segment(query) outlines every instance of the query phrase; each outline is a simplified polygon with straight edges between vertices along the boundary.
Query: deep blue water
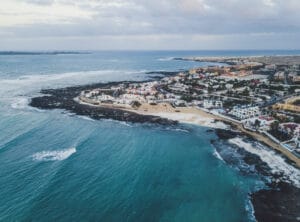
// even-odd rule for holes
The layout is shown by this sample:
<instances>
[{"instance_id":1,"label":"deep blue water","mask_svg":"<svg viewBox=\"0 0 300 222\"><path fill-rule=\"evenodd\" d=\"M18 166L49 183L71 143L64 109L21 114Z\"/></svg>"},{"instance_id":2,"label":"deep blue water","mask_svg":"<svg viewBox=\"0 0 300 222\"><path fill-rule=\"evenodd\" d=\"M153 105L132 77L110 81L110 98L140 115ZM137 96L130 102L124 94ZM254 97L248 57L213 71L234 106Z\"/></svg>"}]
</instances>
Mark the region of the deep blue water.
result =
<instances>
[{"instance_id":1,"label":"deep blue water","mask_svg":"<svg viewBox=\"0 0 300 222\"><path fill-rule=\"evenodd\" d=\"M256 189L262 183L258 178L242 175L236 170L228 166L214 155L214 149L210 142L216 136L205 128L181 124L180 129L138 124L130 124L107 120L97 121L64 113L60 110L42 111L26 106L31 96L37 95L40 89L82 84L93 82L144 79L148 78L147 71L167 70L171 71L206 65L201 63L169 60L172 57L210 55L300 54L296 51L288 52L279 51L255 52L238 51L142 52L93 52L89 54L35 55L0 55L0 221L157 221L229 221L252 221L248 197L248 193Z\"/></svg>"}]
</instances>

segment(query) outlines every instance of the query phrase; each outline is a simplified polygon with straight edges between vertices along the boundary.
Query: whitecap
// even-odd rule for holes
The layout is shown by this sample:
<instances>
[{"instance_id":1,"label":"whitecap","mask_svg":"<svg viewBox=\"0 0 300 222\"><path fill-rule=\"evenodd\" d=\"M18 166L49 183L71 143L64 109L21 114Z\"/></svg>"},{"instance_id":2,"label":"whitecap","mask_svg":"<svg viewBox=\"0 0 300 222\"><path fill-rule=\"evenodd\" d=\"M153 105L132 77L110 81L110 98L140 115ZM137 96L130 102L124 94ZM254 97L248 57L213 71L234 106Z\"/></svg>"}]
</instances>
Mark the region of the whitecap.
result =
<instances>
[{"instance_id":1,"label":"whitecap","mask_svg":"<svg viewBox=\"0 0 300 222\"><path fill-rule=\"evenodd\" d=\"M129 127L133 127L132 126L129 122L119 121L118 120L119 124Z\"/></svg>"},{"instance_id":2,"label":"whitecap","mask_svg":"<svg viewBox=\"0 0 300 222\"><path fill-rule=\"evenodd\" d=\"M130 70L98 70L94 71L86 71L72 72L52 74L42 74L26 75L13 79L0 79L0 85L4 87L0 87L0 98L14 98L21 95L31 95L39 91L44 88L57 88L69 86L88 84L99 82L119 81L124 80L143 79L146 77L143 77L144 71Z\"/></svg>"},{"instance_id":3,"label":"whitecap","mask_svg":"<svg viewBox=\"0 0 300 222\"><path fill-rule=\"evenodd\" d=\"M273 174L283 175L282 178L283 181L292 183L294 185L299 188L300 188L300 170L291 165L287 163L283 157L279 155L274 151L269 149L258 142L254 145L250 143L245 142L242 138L237 137L235 138L227 140L232 144L244 149L250 153L258 155L263 162L264 162L270 167Z\"/></svg>"},{"instance_id":4,"label":"whitecap","mask_svg":"<svg viewBox=\"0 0 300 222\"><path fill-rule=\"evenodd\" d=\"M256 222L254 207L251 201L250 202L250 197L248 200L247 198L246 207L246 211L250 220L250 221L255 222Z\"/></svg>"},{"instance_id":5,"label":"whitecap","mask_svg":"<svg viewBox=\"0 0 300 222\"><path fill-rule=\"evenodd\" d=\"M175 128L171 126L172 127L166 127L165 130L172 131L181 132L185 133L189 133L190 132L186 129L182 128Z\"/></svg>"},{"instance_id":6,"label":"whitecap","mask_svg":"<svg viewBox=\"0 0 300 222\"><path fill-rule=\"evenodd\" d=\"M78 115L77 117L84 120L91 121L95 122L95 120L87 116ZM70 116L75 115L73 114L67 114Z\"/></svg>"},{"instance_id":7,"label":"whitecap","mask_svg":"<svg viewBox=\"0 0 300 222\"><path fill-rule=\"evenodd\" d=\"M17 97L11 105L12 108L15 109L26 109L24 108L28 107L29 102L29 98L23 97L19 97L18 99Z\"/></svg>"},{"instance_id":8,"label":"whitecap","mask_svg":"<svg viewBox=\"0 0 300 222\"><path fill-rule=\"evenodd\" d=\"M174 57L166 57L162 58L159 58L158 61L170 61L174 60Z\"/></svg>"},{"instance_id":9,"label":"whitecap","mask_svg":"<svg viewBox=\"0 0 300 222\"><path fill-rule=\"evenodd\" d=\"M76 148L72 147L72 148L61 150L47 151L43 151L36 153L32 155L32 159L36 161L61 161L66 159L76 152Z\"/></svg>"},{"instance_id":10,"label":"whitecap","mask_svg":"<svg viewBox=\"0 0 300 222\"><path fill-rule=\"evenodd\" d=\"M175 128L174 131L182 132L189 133L189 131L185 129L177 128Z\"/></svg>"},{"instance_id":11,"label":"whitecap","mask_svg":"<svg viewBox=\"0 0 300 222\"><path fill-rule=\"evenodd\" d=\"M101 121L110 123L122 125L128 127L132 127L135 125L132 123L120 120L109 119L103 118L105 119L101 119Z\"/></svg>"},{"instance_id":12,"label":"whitecap","mask_svg":"<svg viewBox=\"0 0 300 222\"><path fill-rule=\"evenodd\" d=\"M224 160L216 149L215 149L213 153L214 156L218 159L224 162L226 162Z\"/></svg>"}]
</instances>

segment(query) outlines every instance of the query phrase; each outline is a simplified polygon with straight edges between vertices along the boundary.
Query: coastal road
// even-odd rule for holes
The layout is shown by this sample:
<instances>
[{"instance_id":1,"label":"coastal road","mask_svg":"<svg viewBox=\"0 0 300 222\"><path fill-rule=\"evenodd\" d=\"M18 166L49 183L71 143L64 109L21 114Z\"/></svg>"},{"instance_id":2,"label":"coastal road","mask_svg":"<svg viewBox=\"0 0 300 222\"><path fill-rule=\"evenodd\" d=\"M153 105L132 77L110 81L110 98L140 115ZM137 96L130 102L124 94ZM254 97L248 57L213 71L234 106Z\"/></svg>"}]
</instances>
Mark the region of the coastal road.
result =
<instances>
[{"instance_id":1,"label":"coastal road","mask_svg":"<svg viewBox=\"0 0 300 222\"><path fill-rule=\"evenodd\" d=\"M238 123L226 118L210 113L206 112L211 116L211 118L222 121L231 125L235 127L242 132L260 142L267 145L268 146L281 153L285 156L290 160L295 163L298 168L300 168L300 158L299 158L294 154L290 152L290 151L283 147L281 145L274 142L272 140L265 136L257 132L255 132L245 129L241 123Z\"/></svg>"}]
</instances>

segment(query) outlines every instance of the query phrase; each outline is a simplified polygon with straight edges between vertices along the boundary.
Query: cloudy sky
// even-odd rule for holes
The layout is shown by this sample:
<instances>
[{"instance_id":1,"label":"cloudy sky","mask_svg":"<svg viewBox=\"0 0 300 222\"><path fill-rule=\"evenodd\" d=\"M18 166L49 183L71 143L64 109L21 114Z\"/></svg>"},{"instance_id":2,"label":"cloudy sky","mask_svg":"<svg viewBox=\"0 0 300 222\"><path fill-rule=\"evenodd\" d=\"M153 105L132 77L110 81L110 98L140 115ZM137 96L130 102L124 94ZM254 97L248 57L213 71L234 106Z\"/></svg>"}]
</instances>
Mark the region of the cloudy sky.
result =
<instances>
[{"instance_id":1,"label":"cloudy sky","mask_svg":"<svg viewBox=\"0 0 300 222\"><path fill-rule=\"evenodd\" d=\"M300 49L300 0L0 0L0 50L78 50L136 49Z\"/></svg>"}]
</instances>

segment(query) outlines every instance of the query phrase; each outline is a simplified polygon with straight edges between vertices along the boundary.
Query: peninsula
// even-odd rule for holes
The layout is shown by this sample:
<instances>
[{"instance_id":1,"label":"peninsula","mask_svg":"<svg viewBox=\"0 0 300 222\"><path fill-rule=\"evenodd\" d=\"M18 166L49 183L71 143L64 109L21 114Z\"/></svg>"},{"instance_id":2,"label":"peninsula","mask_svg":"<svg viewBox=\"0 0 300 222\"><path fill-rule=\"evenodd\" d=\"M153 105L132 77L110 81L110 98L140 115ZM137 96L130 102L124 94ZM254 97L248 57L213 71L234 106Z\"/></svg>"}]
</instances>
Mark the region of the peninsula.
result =
<instances>
[{"instance_id":1,"label":"peninsula","mask_svg":"<svg viewBox=\"0 0 300 222\"><path fill-rule=\"evenodd\" d=\"M275 56L271 57L237 57L229 58L225 57L209 58L181 58L181 59L210 62L218 62L220 66L201 67L178 73L168 73L162 77L142 82L120 82L74 87L63 89L45 90L41 92L48 95L32 99L31 105L40 108L63 108L81 115L87 115L95 119L108 118L117 120L142 123L147 122L165 124L174 124L178 122L197 124L212 127L222 128L226 127L223 123L228 124L280 152L293 162L300 168L300 149L299 145L300 121L300 56Z\"/></svg>"},{"instance_id":2,"label":"peninsula","mask_svg":"<svg viewBox=\"0 0 300 222\"><path fill-rule=\"evenodd\" d=\"M176 59L193 60L201 62L212 62L220 64L216 66L201 67L181 72L151 72L151 74L160 74L147 81L137 82L120 82L102 83L58 89L45 89L40 92L44 95L32 99L30 105L42 109L62 109L75 114L87 116L94 119L109 119L137 123L147 123L167 125L175 125L179 122L195 124L217 129L217 134L221 141L225 138L231 138L231 134L239 133L247 136L271 148L284 157L296 168L300 168L300 148L299 144L300 122L300 56L271 57L238 57L230 58L226 57L210 58L173 58ZM274 181L270 183L271 190L261 190L250 195L254 206L256 218L260 221L277 219L286 220L286 210L280 207L283 203L289 210L289 215L296 218L298 214L297 212L299 188L283 183L276 182L277 175L273 175ZM259 164L258 160L254 157L244 157L252 163ZM265 169L262 162L259 169ZM290 192L281 192L281 190Z\"/></svg>"}]
</instances>

